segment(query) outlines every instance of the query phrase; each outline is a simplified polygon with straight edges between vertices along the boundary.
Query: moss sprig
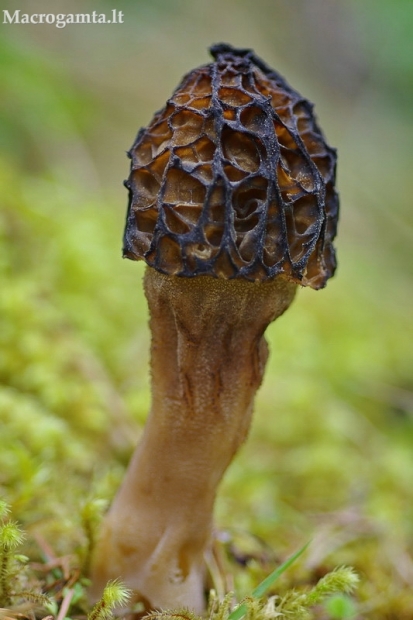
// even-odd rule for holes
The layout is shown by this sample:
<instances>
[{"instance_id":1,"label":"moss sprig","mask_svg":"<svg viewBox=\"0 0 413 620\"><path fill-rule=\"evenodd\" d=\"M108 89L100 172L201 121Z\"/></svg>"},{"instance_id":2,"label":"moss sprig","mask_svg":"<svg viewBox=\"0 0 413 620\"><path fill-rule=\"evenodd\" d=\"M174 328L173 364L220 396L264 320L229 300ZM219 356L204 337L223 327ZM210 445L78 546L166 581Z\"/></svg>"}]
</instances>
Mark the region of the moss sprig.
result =
<instances>
[{"instance_id":1,"label":"moss sprig","mask_svg":"<svg viewBox=\"0 0 413 620\"><path fill-rule=\"evenodd\" d=\"M9 507L3 501L0 507L0 514L2 517L2 521L0 524L0 605L6 607L10 605L13 594L12 587L13 579L17 571L13 565L16 560L14 556L14 551L20 546L24 539L24 535L16 522L6 520L9 512Z\"/></svg>"},{"instance_id":2,"label":"moss sprig","mask_svg":"<svg viewBox=\"0 0 413 620\"><path fill-rule=\"evenodd\" d=\"M147 619L154 620L202 620L202 617L187 608L182 608L174 611L164 610L155 611L151 612L145 616L145 620Z\"/></svg>"},{"instance_id":3,"label":"moss sprig","mask_svg":"<svg viewBox=\"0 0 413 620\"><path fill-rule=\"evenodd\" d=\"M41 592L36 590L36 580L28 577L28 572L27 567L28 557L17 552L25 538L25 534L17 523L9 518L10 512L10 507L4 500L0 500L0 607L6 608L15 606L19 602L30 603L37 607L41 607L46 608L50 603L50 598Z\"/></svg>"},{"instance_id":4,"label":"moss sprig","mask_svg":"<svg viewBox=\"0 0 413 620\"><path fill-rule=\"evenodd\" d=\"M359 582L359 577L351 567L340 567L325 575L314 587L307 591L290 590L281 600L279 597L271 597L265 605L260 616L262 618L276 617L282 619L307 620L311 620L314 616L312 611L315 606L324 603L329 596L336 594L351 594L356 588Z\"/></svg>"},{"instance_id":5,"label":"moss sprig","mask_svg":"<svg viewBox=\"0 0 413 620\"><path fill-rule=\"evenodd\" d=\"M359 582L359 577L352 567L339 567L334 570L323 577L305 596L306 604L309 606L318 604L323 601L329 596L336 593L351 594L356 588Z\"/></svg>"},{"instance_id":6,"label":"moss sprig","mask_svg":"<svg viewBox=\"0 0 413 620\"><path fill-rule=\"evenodd\" d=\"M130 599L132 594L131 590L124 585L120 580L114 580L109 582L108 583L103 592L101 599L97 602L88 615L88 620L110 620L112 617L113 611L115 607L123 607Z\"/></svg>"}]
</instances>

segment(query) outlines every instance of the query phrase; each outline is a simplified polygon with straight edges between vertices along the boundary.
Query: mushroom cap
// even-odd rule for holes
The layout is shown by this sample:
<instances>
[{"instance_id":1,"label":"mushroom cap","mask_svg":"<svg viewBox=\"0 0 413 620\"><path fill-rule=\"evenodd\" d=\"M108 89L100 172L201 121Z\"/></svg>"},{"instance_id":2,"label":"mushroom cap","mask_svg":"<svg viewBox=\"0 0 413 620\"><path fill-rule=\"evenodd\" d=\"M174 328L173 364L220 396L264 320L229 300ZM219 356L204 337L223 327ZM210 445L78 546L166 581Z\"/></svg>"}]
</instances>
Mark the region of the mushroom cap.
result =
<instances>
[{"instance_id":1,"label":"mushroom cap","mask_svg":"<svg viewBox=\"0 0 413 620\"><path fill-rule=\"evenodd\" d=\"M282 275L302 285L318 289L333 275L336 265L333 241L336 233L338 214L338 196L335 190L336 151L327 145L314 117L311 103L290 87L281 75L271 69L250 50L234 48L226 44L217 44L210 49L215 62L195 69L186 75L163 109L156 113L148 127L140 130L128 155L132 158L130 178L124 183L129 190L129 202L124 240L124 256L135 260L142 259L150 266L166 274L191 277L204 274L224 278L242 278L253 281L263 281Z\"/></svg>"}]
</instances>

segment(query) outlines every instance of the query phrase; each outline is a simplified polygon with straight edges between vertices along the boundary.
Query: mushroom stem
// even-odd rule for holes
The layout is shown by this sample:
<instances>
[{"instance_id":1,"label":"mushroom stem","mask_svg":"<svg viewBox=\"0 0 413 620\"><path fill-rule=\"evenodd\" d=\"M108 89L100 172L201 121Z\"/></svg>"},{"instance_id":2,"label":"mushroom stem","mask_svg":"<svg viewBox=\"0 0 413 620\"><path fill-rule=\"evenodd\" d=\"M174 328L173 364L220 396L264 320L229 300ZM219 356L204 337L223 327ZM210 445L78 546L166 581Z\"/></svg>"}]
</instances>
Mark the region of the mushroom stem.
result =
<instances>
[{"instance_id":1,"label":"mushroom stem","mask_svg":"<svg viewBox=\"0 0 413 620\"><path fill-rule=\"evenodd\" d=\"M166 275L148 267L145 279L145 290L150 308L152 392L152 408L140 443L133 457L122 485L105 520L94 559L93 582L96 592L102 589L108 579L120 577L145 600L148 608L187 607L199 612L205 608L205 553L210 542L213 508L217 487L227 467L248 433L255 394L262 380L267 356L267 346L263 335L267 326L289 306L294 296L296 285L280 277L258 284L244 280L222 280L207 276L184 278Z\"/></svg>"}]
</instances>

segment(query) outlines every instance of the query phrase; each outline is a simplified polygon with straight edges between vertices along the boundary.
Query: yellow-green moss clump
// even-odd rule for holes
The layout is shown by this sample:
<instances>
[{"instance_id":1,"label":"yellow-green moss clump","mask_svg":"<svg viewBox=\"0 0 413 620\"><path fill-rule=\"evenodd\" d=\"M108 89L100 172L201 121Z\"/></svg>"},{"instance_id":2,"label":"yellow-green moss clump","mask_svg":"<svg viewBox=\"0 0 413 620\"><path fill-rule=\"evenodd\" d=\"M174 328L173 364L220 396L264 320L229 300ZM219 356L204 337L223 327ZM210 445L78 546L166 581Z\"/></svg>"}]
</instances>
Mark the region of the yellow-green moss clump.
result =
<instances>
[{"instance_id":1,"label":"yellow-green moss clump","mask_svg":"<svg viewBox=\"0 0 413 620\"><path fill-rule=\"evenodd\" d=\"M61 66L55 70L28 46L24 29L24 47L12 42L1 54L2 111L8 128L7 152L0 153L0 497L12 507L1 519L2 526L26 533L21 545L6 552L1 614L12 617L18 615L85 617L91 610L85 598L85 576L96 523L119 483L149 407L147 315L137 276L140 266L119 259L124 209L102 173L101 189L76 171L93 168L83 146L92 144L91 134L100 135L99 149L114 150L99 122L99 113L90 115L91 86L87 93L71 83ZM249 442L234 462L221 488L217 514L217 557L210 570L219 601L231 590L239 603L276 567L311 538L313 544L273 585L261 601L252 601L247 613L274 618L280 603L293 605L308 592L337 566L353 566L361 581L353 595L337 593L305 611L320 619L347 618L411 620L413 605L413 488L411 483L413 467L412 298L410 245L402 243L411 213L408 182L397 181L400 163L396 155L381 162L379 148L368 151L365 142L360 155L352 148L356 169L354 197L361 195L363 208L354 209L341 234L340 271L327 290L313 295L302 290L288 313L268 333L271 351L267 375L256 403L256 414ZM368 161L376 183L378 170L390 169L385 203L360 193L358 165ZM405 128L391 123L391 138L406 134ZM349 238L357 227L363 231L363 243ZM351 194L347 182L351 174L342 174L343 194ZM381 145L385 121L376 118ZM400 110L385 104L386 119ZM387 219L378 220L382 208ZM119 171L123 165L119 146Z\"/></svg>"}]
</instances>

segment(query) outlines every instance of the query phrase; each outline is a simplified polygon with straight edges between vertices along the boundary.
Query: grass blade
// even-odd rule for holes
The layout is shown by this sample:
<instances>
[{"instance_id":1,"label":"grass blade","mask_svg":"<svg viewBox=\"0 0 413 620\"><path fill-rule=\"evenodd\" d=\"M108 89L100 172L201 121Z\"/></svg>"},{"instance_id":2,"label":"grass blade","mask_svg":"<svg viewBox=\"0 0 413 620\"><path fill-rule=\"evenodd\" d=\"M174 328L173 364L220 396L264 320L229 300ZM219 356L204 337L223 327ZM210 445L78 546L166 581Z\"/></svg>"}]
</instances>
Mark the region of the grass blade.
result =
<instances>
[{"instance_id":1,"label":"grass blade","mask_svg":"<svg viewBox=\"0 0 413 620\"><path fill-rule=\"evenodd\" d=\"M290 557L282 564L271 573L252 591L251 596L254 598L260 598L287 569L302 555L309 546L310 542L307 542L303 547ZM228 620L239 620L247 613L247 605L243 603L234 609L228 617Z\"/></svg>"}]
</instances>

